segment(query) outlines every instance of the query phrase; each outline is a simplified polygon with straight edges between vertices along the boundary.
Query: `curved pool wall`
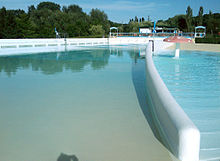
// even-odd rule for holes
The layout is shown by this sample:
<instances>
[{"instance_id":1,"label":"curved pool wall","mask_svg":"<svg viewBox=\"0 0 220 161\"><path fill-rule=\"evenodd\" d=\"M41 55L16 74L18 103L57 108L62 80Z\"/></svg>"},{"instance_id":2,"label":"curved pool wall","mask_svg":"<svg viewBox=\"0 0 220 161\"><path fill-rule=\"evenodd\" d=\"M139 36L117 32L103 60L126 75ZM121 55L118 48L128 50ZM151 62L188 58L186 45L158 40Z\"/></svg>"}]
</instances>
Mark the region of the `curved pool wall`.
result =
<instances>
[{"instance_id":1,"label":"curved pool wall","mask_svg":"<svg viewBox=\"0 0 220 161\"><path fill-rule=\"evenodd\" d=\"M196 126L193 123L178 104L170 93L166 86L162 80L156 69L152 59L152 53L147 50L146 55L146 80L148 96L148 102L150 102L150 107L154 123L157 131L160 136L155 135L177 158L183 161L199 161L200 139L200 133Z\"/></svg>"}]
</instances>

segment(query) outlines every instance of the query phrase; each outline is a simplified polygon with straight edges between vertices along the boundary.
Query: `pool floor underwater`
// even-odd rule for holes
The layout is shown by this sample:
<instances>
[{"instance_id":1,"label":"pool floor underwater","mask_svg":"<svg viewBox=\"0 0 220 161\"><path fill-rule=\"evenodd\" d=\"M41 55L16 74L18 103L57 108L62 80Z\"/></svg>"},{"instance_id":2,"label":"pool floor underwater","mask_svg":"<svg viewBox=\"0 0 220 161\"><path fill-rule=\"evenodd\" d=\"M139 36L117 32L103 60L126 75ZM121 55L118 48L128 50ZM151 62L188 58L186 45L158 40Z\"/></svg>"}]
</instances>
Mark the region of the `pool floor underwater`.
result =
<instances>
[{"instance_id":1,"label":"pool floor underwater","mask_svg":"<svg viewBox=\"0 0 220 161\"><path fill-rule=\"evenodd\" d=\"M104 48L89 49L59 53L46 53L31 55L0 57L0 143L0 161L57 161L61 153L77 156L79 160L84 161L171 161L175 159L155 138L139 104L135 87L132 80L132 68L142 74L145 61L137 57L139 50L138 46L130 49L125 48Z\"/></svg>"}]
</instances>

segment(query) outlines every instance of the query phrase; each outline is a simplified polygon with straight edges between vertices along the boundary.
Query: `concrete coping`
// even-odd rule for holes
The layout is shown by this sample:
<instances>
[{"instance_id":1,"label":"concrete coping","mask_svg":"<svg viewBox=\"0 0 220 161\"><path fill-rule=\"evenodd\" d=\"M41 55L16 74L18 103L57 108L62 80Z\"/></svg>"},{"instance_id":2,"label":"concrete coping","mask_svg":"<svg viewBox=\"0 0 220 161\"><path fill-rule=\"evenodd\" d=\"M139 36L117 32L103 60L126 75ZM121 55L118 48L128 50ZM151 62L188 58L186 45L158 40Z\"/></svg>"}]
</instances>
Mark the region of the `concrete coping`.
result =
<instances>
[{"instance_id":1,"label":"concrete coping","mask_svg":"<svg viewBox=\"0 0 220 161\"><path fill-rule=\"evenodd\" d=\"M179 159L183 161L199 161L200 139L200 133L198 129L185 113L183 110L173 97L158 73L152 59L152 52L148 49L146 53L146 77L147 89L149 97L151 104L152 117L156 125L155 126L161 138L161 142L169 149L171 153ZM149 47L151 46L151 42L149 42Z\"/></svg>"}]
</instances>

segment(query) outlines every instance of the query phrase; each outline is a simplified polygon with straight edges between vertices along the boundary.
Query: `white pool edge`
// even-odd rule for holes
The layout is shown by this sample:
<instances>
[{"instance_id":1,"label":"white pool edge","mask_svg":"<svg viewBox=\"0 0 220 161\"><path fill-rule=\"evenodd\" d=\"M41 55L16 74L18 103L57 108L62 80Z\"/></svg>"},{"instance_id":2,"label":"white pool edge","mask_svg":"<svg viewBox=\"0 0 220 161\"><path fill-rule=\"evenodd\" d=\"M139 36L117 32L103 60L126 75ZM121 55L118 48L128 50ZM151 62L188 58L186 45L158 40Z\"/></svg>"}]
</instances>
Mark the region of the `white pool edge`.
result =
<instances>
[{"instance_id":1,"label":"white pool edge","mask_svg":"<svg viewBox=\"0 0 220 161\"><path fill-rule=\"evenodd\" d=\"M47 39L49 38L42 39L44 38L34 39L0 39L0 56L18 55L23 54L30 54L46 52L66 52L64 51L83 49L83 48L107 45L140 45L138 44L146 45L150 40L154 40L156 42L155 45L155 51L167 48L171 46L172 44L167 43L163 43L164 38L142 37L120 37L118 38L69 38L63 39L65 38L57 39L53 38Z\"/></svg>"},{"instance_id":2,"label":"white pool edge","mask_svg":"<svg viewBox=\"0 0 220 161\"><path fill-rule=\"evenodd\" d=\"M200 133L198 129L185 113L181 107L178 104L171 94L163 81L158 73L153 61L151 52L146 52L146 76L147 90L150 96L148 101L152 102L150 108L152 112L152 117L155 122L157 130L161 138L160 141L169 149L172 154L182 161L199 161L200 141Z\"/></svg>"}]
</instances>

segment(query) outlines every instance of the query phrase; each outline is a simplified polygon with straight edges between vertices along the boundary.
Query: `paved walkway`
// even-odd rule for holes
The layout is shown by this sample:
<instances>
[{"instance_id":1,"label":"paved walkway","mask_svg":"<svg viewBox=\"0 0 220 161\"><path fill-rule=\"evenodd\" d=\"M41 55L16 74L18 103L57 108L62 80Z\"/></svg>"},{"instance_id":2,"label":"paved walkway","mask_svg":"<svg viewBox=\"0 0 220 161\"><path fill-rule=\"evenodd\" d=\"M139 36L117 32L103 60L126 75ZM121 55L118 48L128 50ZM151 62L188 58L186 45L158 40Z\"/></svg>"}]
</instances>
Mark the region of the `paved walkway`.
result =
<instances>
[{"instance_id":1,"label":"paved walkway","mask_svg":"<svg viewBox=\"0 0 220 161\"><path fill-rule=\"evenodd\" d=\"M181 44L180 45L180 49L183 50L192 50L197 51L195 50L200 51L215 52L220 52L220 44L206 44L200 43L202 44L198 43L183 43ZM175 45L172 46L166 49L175 49Z\"/></svg>"}]
</instances>

